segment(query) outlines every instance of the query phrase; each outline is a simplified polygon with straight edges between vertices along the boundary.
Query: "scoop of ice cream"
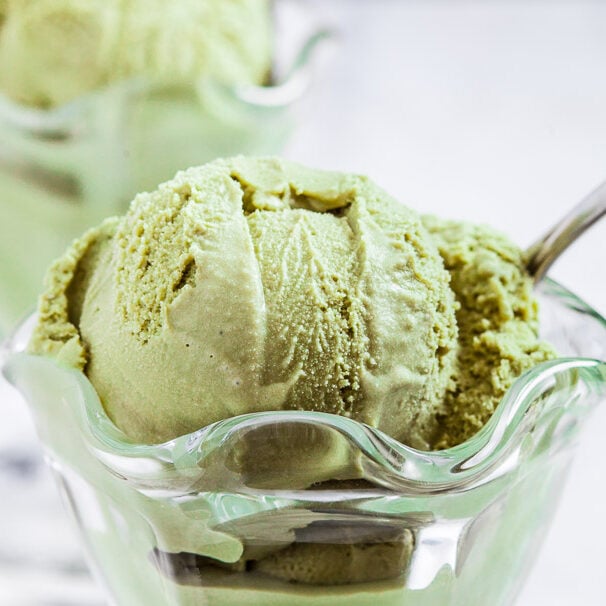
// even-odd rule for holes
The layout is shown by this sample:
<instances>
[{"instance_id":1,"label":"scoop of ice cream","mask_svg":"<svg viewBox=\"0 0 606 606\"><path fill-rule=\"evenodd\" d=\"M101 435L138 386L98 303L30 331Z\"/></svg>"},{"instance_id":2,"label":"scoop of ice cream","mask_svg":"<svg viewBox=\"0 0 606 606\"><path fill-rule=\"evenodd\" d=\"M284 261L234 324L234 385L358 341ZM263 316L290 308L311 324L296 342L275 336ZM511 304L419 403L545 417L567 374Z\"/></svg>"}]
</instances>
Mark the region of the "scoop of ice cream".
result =
<instances>
[{"instance_id":1,"label":"scoop of ice cream","mask_svg":"<svg viewBox=\"0 0 606 606\"><path fill-rule=\"evenodd\" d=\"M504 235L489 227L425 216L423 221L440 252L451 277L451 286L458 302L457 321L459 332L459 344L457 369L452 388L447 391L445 403L446 413L440 422L441 435L434 447L445 448L461 443L475 434L489 419L507 390L523 372L556 355L553 348L538 338L538 307L532 291L533 283L525 268L523 252Z\"/></svg>"},{"instance_id":2,"label":"scoop of ice cream","mask_svg":"<svg viewBox=\"0 0 606 606\"><path fill-rule=\"evenodd\" d=\"M263 83L269 73L271 53L270 8L267 0L53 0L6 0L0 4L0 89L18 102L41 107L56 106L113 82L136 76L142 76L165 83L188 82L208 76L229 84Z\"/></svg>"},{"instance_id":3,"label":"scoop of ice cream","mask_svg":"<svg viewBox=\"0 0 606 606\"><path fill-rule=\"evenodd\" d=\"M40 320L32 342L33 351L50 354L86 371L112 420L132 438L142 442L164 441L233 415L266 410L315 410L348 416L376 427L413 446L426 449L435 438L439 414L455 368L457 344L454 297L440 255L416 213L404 207L364 177L311 170L278 159L235 159L218 161L183 172L154 192L138 195L124 219L111 219L76 242L49 272L49 287L40 304Z\"/></svg>"}]
</instances>

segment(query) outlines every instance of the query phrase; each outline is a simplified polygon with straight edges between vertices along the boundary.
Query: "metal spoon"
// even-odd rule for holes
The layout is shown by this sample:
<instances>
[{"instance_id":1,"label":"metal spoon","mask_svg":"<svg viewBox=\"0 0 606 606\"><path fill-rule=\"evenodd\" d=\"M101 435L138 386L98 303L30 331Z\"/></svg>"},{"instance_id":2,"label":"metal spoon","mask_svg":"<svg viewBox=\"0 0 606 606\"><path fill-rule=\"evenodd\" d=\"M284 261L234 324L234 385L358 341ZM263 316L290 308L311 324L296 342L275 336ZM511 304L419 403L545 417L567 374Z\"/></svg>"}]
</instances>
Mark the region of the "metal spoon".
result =
<instances>
[{"instance_id":1,"label":"metal spoon","mask_svg":"<svg viewBox=\"0 0 606 606\"><path fill-rule=\"evenodd\" d=\"M541 238L528 248L526 252L526 266L529 273L534 279L535 283L541 280L555 260L559 257L561 253L592 225L606 214L606 182L604 182L582 200Z\"/></svg>"}]
</instances>

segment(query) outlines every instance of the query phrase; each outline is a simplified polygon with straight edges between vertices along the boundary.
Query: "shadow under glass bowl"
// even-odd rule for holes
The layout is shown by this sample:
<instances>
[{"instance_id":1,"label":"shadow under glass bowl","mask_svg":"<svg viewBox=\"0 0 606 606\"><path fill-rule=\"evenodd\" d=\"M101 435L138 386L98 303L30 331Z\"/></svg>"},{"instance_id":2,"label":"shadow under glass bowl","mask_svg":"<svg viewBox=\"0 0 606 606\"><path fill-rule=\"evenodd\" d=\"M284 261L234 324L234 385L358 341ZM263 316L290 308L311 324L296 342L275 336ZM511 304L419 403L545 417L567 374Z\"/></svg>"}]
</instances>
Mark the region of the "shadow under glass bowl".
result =
<instances>
[{"instance_id":1,"label":"shadow under glass bowl","mask_svg":"<svg viewBox=\"0 0 606 606\"><path fill-rule=\"evenodd\" d=\"M0 336L34 306L47 265L62 252L72 239L109 216L123 213L137 192L156 189L158 184L173 177L177 171L221 157L243 154L266 155L280 153L296 125L297 107L305 95L314 71L314 52L331 34L314 23L308 11L280 18L276 32L276 53L290 58L288 66L267 86L227 86L208 78L202 78L188 86L166 87L141 79L132 79L86 95L59 107L47 110L21 106L0 95L0 213Z\"/></svg>"},{"instance_id":2,"label":"shadow under glass bowl","mask_svg":"<svg viewBox=\"0 0 606 606\"><path fill-rule=\"evenodd\" d=\"M547 279L539 288L542 333L564 357L536 366L518 379L507 393L489 423L469 441L445 451L421 452L405 446L383 433L347 418L316 412L258 413L227 419L158 446L133 443L108 419L94 390L84 375L19 351L29 332L27 324L7 346L4 374L23 394L32 409L37 429L77 524L94 570L116 605L174 606L202 604L310 605L315 604L444 606L478 606L511 604L531 567L554 510L581 426L597 403L606 399L606 320L564 288Z\"/></svg>"}]
</instances>

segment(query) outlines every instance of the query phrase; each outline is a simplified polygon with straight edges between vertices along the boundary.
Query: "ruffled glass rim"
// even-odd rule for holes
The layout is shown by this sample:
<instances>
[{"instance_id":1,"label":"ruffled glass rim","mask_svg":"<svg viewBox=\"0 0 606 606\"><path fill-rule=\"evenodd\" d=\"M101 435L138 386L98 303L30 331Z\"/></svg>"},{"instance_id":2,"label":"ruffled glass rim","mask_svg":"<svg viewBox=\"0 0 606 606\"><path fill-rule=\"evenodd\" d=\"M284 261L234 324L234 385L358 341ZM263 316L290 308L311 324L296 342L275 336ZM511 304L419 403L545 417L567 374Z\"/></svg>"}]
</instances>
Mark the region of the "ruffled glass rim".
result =
<instances>
[{"instance_id":1,"label":"ruffled glass rim","mask_svg":"<svg viewBox=\"0 0 606 606\"><path fill-rule=\"evenodd\" d=\"M405 445L378 430L351 419L327 413L298 411L259 412L226 419L161 444L148 445L132 442L108 417L92 385L82 372L60 367L49 359L22 353L34 319L29 319L5 346L6 361L3 371L9 381L18 386L23 384L23 369L38 365L54 368L70 386L65 393L77 418L77 423L89 448L109 469L141 488L155 484L158 479L178 481L203 470L205 462L214 452L242 434L260 427L297 423L318 425L341 434L353 449L359 453L364 475L383 487L412 494L434 494L458 490L468 490L512 469L531 451L550 449L574 434L569 420L582 418L592 409L595 403L606 396L606 361L580 357L561 358L539 364L519 377L505 395L490 420L481 431L460 445L440 451L420 451ZM550 280L545 280L539 288L541 294L561 306L590 319L605 333L600 337L606 344L606 320L592 308L565 288ZM529 448L526 438L532 432L535 438Z\"/></svg>"}]
</instances>

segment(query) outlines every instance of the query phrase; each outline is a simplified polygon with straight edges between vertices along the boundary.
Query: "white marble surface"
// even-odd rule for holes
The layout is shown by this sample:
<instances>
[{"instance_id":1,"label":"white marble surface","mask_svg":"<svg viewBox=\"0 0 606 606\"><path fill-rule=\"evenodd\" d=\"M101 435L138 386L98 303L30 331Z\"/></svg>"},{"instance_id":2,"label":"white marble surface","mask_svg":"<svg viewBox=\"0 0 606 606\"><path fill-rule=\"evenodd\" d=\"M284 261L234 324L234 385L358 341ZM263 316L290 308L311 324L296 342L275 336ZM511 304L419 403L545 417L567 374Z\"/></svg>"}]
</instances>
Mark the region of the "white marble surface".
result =
<instances>
[{"instance_id":1,"label":"white marble surface","mask_svg":"<svg viewBox=\"0 0 606 606\"><path fill-rule=\"evenodd\" d=\"M366 173L404 202L422 211L496 225L525 247L606 176L606 3L581 1L337 0L330 2L315 1L340 30L340 48L329 57L329 70L317 84L313 102L306 107L307 123L288 150L288 156L313 165ZM551 531L516 606L603 606L606 602L602 587L606 522L603 504L606 498L606 453L602 448L606 409L601 409L587 426ZM552 275L606 315L606 220L584 236L553 268Z\"/></svg>"},{"instance_id":2,"label":"white marble surface","mask_svg":"<svg viewBox=\"0 0 606 606\"><path fill-rule=\"evenodd\" d=\"M340 30L340 47L325 60L324 70L304 111L306 121L288 149L287 156L313 165L367 173L403 201L419 210L495 224L525 246L606 175L606 2L558 1L356 0L314 0ZM602 606L605 602L601 585L606 537L603 503L606 498L606 454L602 449L602 432L606 425L605 409L598 411L582 436L582 443L553 526L539 560L517 604L521 606ZM553 275L606 314L605 258L606 224L597 226L554 267ZM43 584L36 587L13 575L2 577L0 570L0 604L17 606L35 603L36 592L45 591ZM71 587L72 595L85 595L89 587ZM0 402L6 401L8 387L0 385Z\"/></svg>"}]
</instances>

